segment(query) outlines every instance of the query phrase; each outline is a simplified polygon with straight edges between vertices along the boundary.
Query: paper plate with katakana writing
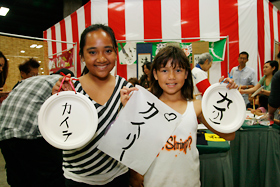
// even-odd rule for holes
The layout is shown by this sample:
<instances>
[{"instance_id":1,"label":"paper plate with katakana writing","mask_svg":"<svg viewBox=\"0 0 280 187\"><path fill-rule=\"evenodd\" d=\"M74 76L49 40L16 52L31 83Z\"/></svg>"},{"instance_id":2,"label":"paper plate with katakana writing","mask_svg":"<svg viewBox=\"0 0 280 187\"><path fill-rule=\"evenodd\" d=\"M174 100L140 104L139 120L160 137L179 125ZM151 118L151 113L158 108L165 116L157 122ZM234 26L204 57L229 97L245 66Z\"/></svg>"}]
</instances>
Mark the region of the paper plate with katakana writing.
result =
<instances>
[{"instance_id":1,"label":"paper plate with katakana writing","mask_svg":"<svg viewBox=\"0 0 280 187\"><path fill-rule=\"evenodd\" d=\"M87 144L93 137L96 131L98 123L98 117L96 109L91 101L87 97L82 94L71 91L63 91L53 95L48 99L44 103L41 108L39 112L38 119L39 129L44 139L53 146L58 148L67 150L72 149L79 148Z\"/></svg>"},{"instance_id":2,"label":"paper plate with katakana writing","mask_svg":"<svg viewBox=\"0 0 280 187\"><path fill-rule=\"evenodd\" d=\"M230 90L226 88L227 84L223 83L217 83L210 86L206 91L203 96L202 101L202 111L205 119L210 126L214 129L220 132L225 133L229 133L234 132L239 129L242 125L245 119L246 115L246 109L244 100L240 94L237 89L230 89Z\"/></svg>"}]
</instances>

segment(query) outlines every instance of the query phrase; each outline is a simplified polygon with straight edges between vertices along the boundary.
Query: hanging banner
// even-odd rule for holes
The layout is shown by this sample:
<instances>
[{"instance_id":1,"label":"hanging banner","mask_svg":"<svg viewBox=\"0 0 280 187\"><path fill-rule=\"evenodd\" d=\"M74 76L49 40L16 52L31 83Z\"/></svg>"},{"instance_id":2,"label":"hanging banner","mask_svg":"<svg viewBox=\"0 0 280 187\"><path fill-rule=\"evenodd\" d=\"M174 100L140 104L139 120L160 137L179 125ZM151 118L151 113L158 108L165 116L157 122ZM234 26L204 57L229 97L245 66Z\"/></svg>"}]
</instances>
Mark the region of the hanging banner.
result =
<instances>
[{"instance_id":1,"label":"hanging banner","mask_svg":"<svg viewBox=\"0 0 280 187\"><path fill-rule=\"evenodd\" d=\"M136 43L134 42L130 42L126 43L118 43L119 60L120 64L128 64L126 65L136 64L136 58L137 60L136 51Z\"/></svg>"},{"instance_id":2,"label":"hanging banner","mask_svg":"<svg viewBox=\"0 0 280 187\"><path fill-rule=\"evenodd\" d=\"M73 69L74 69L74 67L73 52L74 48L71 49L64 52L60 55L59 55L55 58L50 58L49 61L49 67L50 73L56 72L57 71L62 68Z\"/></svg>"},{"instance_id":3,"label":"hanging banner","mask_svg":"<svg viewBox=\"0 0 280 187\"><path fill-rule=\"evenodd\" d=\"M213 62L219 62L224 61L224 58L226 46L226 39L221 39L223 40L220 40L216 42L209 42L209 52L212 56L213 58Z\"/></svg>"}]
</instances>

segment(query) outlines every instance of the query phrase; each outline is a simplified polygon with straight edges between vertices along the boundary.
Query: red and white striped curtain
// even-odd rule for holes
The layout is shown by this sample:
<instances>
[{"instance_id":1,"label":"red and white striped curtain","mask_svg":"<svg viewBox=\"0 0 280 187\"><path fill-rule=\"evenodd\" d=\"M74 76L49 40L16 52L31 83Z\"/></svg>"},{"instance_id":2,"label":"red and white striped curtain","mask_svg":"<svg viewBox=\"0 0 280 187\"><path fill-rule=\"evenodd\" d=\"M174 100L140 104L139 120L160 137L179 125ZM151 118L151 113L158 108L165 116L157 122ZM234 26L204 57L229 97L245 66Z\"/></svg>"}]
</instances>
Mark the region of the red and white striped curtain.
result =
<instances>
[{"instance_id":1,"label":"red and white striped curtain","mask_svg":"<svg viewBox=\"0 0 280 187\"><path fill-rule=\"evenodd\" d=\"M79 45L79 39L82 32L85 28L92 24L99 23L107 24L114 30L117 40L137 40L142 41L146 39L177 39L193 37L210 38L216 38L207 41L218 41L220 36L229 36L229 67L227 67L227 55L224 62L218 63L214 63L210 71L210 82L216 82L221 75L227 76L228 69L238 65L238 56L240 51L247 51L250 55L247 64L258 72L258 78L261 76L262 68L266 61L273 59L274 49L274 40L279 41L280 11L267 0L92 0L85 5L44 32L44 38L78 43L76 50L78 55ZM135 75L136 70L134 66L117 64L117 74L123 77L128 78ZM50 42L48 50L49 55L59 52L73 46L69 44ZM76 57L77 67L77 76L79 76L83 67L79 57Z\"/></svg>"}]
</instances>

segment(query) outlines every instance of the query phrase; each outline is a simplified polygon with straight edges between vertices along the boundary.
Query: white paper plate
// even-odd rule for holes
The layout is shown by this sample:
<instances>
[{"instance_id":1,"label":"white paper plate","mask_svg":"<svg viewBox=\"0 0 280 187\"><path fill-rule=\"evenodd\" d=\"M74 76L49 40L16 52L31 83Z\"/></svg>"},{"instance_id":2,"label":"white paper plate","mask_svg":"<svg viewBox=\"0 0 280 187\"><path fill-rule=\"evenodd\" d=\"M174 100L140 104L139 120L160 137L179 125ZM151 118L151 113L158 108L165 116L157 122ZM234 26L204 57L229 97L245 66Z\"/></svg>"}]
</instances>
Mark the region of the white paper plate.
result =
<instances>
[{"instance_id":1,"label":"white paper plate","mask_svg":"<svg viewBox=\"0 0 280 187\"><path fill-rule=\"evenodd\" d=\"M202 111L205 119L212 128L220 132L225 133L229 133L234 132L239 129L242 125L245 119L246 115L246 110L245 103L241 95L236 88L230 90L226 88L227 84L223 83L217 83L210 86L206 91L203 96L202 101ZM232 101L229 105L228 99L218 103L217 101L222 101L224 95L225 96Z\"/></svg>"},{"instance_id":2,"label":"white paper plate","mask_svg":"<svg viewBox=\"0 0 280 187\"><path fill-rule=\"evenodd\" d=\"M39 112L38 119L39 129L44 139L49 143L55 147L62 149L73 149L81 147L88 143L94 135L96 131L98 123L98 117L96 109L89 99L85 96L79 93L75 93L74 91L64 91L57 94L59 95L55 94L45 101L41 108ZM70 136L69 133L73 133ZM65 108L66 102L67 104Z\"/></svg>"}]
</instances>

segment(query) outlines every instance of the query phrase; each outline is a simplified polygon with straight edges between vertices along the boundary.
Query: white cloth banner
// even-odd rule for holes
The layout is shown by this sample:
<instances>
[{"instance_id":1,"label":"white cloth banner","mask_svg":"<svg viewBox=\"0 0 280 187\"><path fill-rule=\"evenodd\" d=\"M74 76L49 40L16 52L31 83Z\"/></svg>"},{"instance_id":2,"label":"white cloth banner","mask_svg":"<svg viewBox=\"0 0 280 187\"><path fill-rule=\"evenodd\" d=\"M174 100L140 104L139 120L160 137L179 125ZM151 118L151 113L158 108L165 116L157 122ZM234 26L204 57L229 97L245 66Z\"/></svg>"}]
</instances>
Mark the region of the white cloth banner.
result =
<instances>
[{"instance_id":1,"label":"white cloth banner","mask_svg":"<svg viewBox=\"0 0 280 187\"><path fill-rule=\"evenodd\" d=\"M147 90L140 86L136 86L140 91L135 91L129 100L117 119L110 128L106 134L102 139L98 147L99 149L122 163L132 169L143 175L148 169L172 133L180 122L182 117L180 114L165 104Z\"/></svg>"}]
</instances>

